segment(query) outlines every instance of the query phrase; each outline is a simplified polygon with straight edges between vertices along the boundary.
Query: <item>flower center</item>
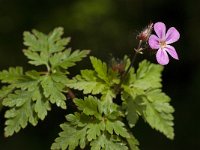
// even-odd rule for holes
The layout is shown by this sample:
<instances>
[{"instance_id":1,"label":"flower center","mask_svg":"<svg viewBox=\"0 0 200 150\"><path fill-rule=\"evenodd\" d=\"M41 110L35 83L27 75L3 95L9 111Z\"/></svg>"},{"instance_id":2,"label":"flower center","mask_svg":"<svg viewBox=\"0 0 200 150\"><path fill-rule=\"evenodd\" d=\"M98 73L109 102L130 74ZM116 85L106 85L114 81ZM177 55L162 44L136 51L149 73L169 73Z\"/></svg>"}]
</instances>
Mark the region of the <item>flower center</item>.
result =
<instances>
[{"instance_id":1,"label":"flower center","mask_svg":"<svg viewBox=\"0 0 200 150\"><path fill-rule=\"evenodd\" d=\"M166 47L166 42L164 41L160 41L159 44L162 49Z\"/></svg>"}]
</instances>

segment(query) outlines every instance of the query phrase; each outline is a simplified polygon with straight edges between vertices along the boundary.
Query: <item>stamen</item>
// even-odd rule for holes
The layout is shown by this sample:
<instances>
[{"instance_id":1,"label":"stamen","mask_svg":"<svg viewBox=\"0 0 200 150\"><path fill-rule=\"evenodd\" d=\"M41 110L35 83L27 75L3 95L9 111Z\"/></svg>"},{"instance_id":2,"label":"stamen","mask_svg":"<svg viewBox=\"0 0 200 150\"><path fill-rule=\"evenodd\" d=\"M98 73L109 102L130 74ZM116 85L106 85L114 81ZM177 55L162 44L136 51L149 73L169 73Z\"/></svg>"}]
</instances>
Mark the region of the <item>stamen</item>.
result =
<instances>
[{"instance_id":1,"label":"stamen","mask_svg":"<svg viewBox=\"0 0 200 150\"><path fill-rule=\"evenodd\" d=\"M166 42L164 41L160 41L159 44L161 48L165 48L166 46Z\"/></svg>"}]
</instances>

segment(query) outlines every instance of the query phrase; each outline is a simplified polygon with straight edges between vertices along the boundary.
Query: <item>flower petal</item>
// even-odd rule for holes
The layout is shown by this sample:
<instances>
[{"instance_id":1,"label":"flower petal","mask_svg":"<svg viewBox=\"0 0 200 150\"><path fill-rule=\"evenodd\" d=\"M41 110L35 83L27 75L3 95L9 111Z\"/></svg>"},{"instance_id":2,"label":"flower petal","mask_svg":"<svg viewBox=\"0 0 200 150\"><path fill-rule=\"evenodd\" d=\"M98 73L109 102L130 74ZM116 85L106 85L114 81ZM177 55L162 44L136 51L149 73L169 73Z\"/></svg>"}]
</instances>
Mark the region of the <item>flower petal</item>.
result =
<instances>
[{"instance_id":1,"label":"flower petal","mask_svg":"<svg viewBox=\"0 0 200 150\"><path fill-rule=\"evenodd\" d=\"M156 24L155 22L154 29L154 30L159 38L162 40L165 40L166 28L165 24L161 22L157 22Z\"/></svg>"},{"instance_id":2,"label":"flower petal","mask_svg":"<svg viewBox=\"0 0 200 150\"><path fill-rule=\"evenodd\" d=\"M159 49L160 47L159 43L159 39L156 35L152 35L149 37L149 41L148 42L151 48L154 49Z\"/></svg>"},{"instance_id":3,"label":"flower petal","mask_svg":"<svg viewBox=\"0 0 200 150\"><path fill-rule=\"evenodd\" d=\"M174 43L174 42L178 41L179 37L180 39L180 35L179 32L175 29L177 28L172 27L170 28L169 29L166 34L166 43L169 44Z\"/></svg>"},{"instance_id":4,"label":"flower petal","mask_svg":"<svg viewBox=\"0 0 200 150\"><path fill-rule=\"evenodd\" d=\"M174 47L170 45L168 45L163 49L166 50L174 59L179 60L178 55Z\"/></svg>"},{"instance_id":5,"label":"flower petal","mask_svg":"<svg viewBox=\"0 0 200 150\"><path fill-rule=\"evenodd\" d=\"M156 58L159 64L164 65L168 64L169 62L169 58L166 51L165 50L160 48L157 52L156 54Z\"/></svg>"}]
</instances>

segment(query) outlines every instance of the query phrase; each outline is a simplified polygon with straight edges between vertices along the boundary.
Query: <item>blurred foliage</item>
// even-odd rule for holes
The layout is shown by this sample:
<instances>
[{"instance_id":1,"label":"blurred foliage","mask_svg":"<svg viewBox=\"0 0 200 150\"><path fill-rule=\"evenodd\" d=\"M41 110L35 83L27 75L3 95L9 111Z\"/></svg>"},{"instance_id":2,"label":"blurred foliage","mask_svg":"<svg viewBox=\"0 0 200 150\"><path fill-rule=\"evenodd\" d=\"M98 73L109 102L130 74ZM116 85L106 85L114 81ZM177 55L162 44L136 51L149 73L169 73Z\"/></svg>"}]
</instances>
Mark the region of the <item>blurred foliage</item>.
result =
<instances>
[{"instance_id":1,"label":"blurred foliage","mask_svg":"<svg viewBox=\"0 0 200 150\"><path fill-rule=\"evenodd\" d=\"M174 26L181 32L181 40L176 44L176 48L180 57L180 61L171 61L169 65L165 67L163 77L164 90L172 99L172 105L176 108L175 117L175 132L176 136L173 142L169 141L145 127L143 122L139 120L139 123L134 131L139 140L142 149L147 150L155 149L172 150L177 150L196 149L200 148L200 131L199 126L200 126L198 107L200 103L199 99L200 81L200 49L200 45L199 38L200 30L199 26L200 22L200 1L196 0L178 0L176 1L170 0L94 0L24 0L0 0L0 68L1 70L11 66L25 65L26 60L22 52L22 32L34 28L43 32L47 32L58 26L63 26L67 36L71 36L73 39L71 46L75 48L86 49L92 49L92 54L107 61L110 59L109 53L113 53L113 56L120 57L124 54L131 54L131 51L135 45L135 37L140 30L150 22L163 21L169 26ZM65 120L62 116L70 111L70 109L66 111L52 111L48 117L35 128L28 128L11 138L5 139L3 136L3 128L1 125L0 144L1 149L11 150L17 147L21 149L48 149L54 139L50 139L59 131L58 125ZM73 72L77 73L80 68L83 69L88 63L88 60ZM148 59L155 61L155 57L145 53ZM0 123L4 123L3 116L4 112L1 112ZM26 66L27 70L31 66ZM43 144L39 143L43 139ZM44 125L48 122L48 126ZM154 140L148 140L153 138L154 136Z\"/></svg>"}]
</instances>

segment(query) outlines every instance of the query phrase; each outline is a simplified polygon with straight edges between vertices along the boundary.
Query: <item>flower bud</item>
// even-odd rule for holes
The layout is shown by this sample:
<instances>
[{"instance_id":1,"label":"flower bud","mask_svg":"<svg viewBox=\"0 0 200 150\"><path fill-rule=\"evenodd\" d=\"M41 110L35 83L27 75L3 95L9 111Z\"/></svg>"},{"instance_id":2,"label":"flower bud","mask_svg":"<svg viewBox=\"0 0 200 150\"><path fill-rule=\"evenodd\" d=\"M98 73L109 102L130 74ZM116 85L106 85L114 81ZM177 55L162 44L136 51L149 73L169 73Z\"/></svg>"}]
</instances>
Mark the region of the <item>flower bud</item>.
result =
<instances>
[{"instance_id":1,"label":"flower bud","mask_svg":"<svg viewBox=\"0 0 200 150\"><path fill-rule=\"evenodd\" d=\"M125 69L125 65L121 63L117 64L115 64L112 66L112 70L121 74L122 73L124 73Z\"/></svg>"},{"instance_id":2,"label":"flower bud","mask_svg":"<svg viewBox=\"0 0 200 150\"><path fill-rule=\"evenodd\" d=\"M153 23L150 23L149 25L142 30L139 34L138 36L137 34L137 39L141 40L145 42L147 42L150 36L152 31Z\"/></svg>"},{"instance_id":3,"label":"flower bud","mask_svg":"<svg viewBox=\"0 0 200 150\"><path fill-rule=\"evenodd\" d=\"M125 71L125 65L123 61L122 60L118 60L117 58L117 61L114 57L111 61L111 67L113 71L119 73L119 74L123 74Z\"/></svg>"}]
</instances>

